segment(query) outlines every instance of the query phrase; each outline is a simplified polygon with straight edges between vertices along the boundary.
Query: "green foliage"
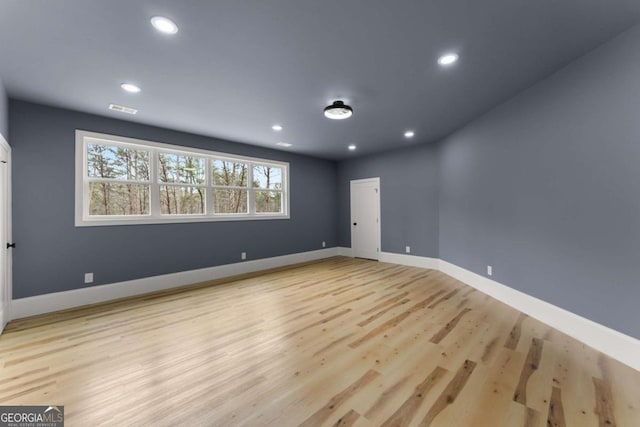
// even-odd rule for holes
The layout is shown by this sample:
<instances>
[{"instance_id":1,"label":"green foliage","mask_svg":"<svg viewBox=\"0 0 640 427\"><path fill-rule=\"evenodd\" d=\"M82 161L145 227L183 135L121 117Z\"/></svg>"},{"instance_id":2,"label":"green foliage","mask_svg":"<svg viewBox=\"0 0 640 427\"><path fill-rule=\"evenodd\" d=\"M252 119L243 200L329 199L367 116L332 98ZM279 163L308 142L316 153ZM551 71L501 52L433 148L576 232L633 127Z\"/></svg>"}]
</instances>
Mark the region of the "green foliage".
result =
<instances>
[{"instance_id":1,"label":"green foliage","mask_svg":"<svg viewBox=\"0 0 640 427\"><path fill-rule=\"evenodd\" d=\"M205 184L205 159L197 157L168 153L159 153L158 158L159 167L158 172L160 182L182 184L193 184L200 185ZM205 191L202 187L178 186L171 186L168 185L160 187L161 199L161 214L203 214L205 211Z\"/></svg>"},{"instance_id":2,"label":"green foliage","mask_svg":"<svg viewBox=\"0 0 640 427\"><path fill-rule=\"evenodd\" d=\"M213 212L219 214L249 213L249 192L253 191L254 211L258 213L277 213L283 211L282 168L267 165L253 164L250 172L248 163L217 159L211 160L211 189L205 188L207 167L206 158L168 152L158 152L157 177L159 184L161 214L169 215L206 214L206 191L212 191ZM150 151L121 146L92 143L87 145L87 176L94 179L89 185L90 196L89 215L148 215L150 211ZM249 171L254 178L249 183Z\"/></svg>"},{"instance_id":3,"label":"green foliage","mask_svg":"<svg viewBox=\"0 0 640 427\"><path fill-rule=\"evenodd\" d=\"M219 186L238 187L247 187L248 172L248 168L247 164L243 163L219 160L212 160L212 171L213 175L212 177L213 185Z\"/></svg>"},{"instance_id":4,"label":"green foliage","mask_svg":"<svg viewBox=\"0 0 640 427\"><path fill-rule=\"evenodd\" d=\"M87 148L88 174L91 177L112 179L118 182L95 182L90 184L90 203L89 210L91 215L140 215L149 213L149 185L144 185L127 183L126 181L149 181L150 177L149 152L116 146L110 146L98 144L88 144Z\"/></svg>"}]
</instances>

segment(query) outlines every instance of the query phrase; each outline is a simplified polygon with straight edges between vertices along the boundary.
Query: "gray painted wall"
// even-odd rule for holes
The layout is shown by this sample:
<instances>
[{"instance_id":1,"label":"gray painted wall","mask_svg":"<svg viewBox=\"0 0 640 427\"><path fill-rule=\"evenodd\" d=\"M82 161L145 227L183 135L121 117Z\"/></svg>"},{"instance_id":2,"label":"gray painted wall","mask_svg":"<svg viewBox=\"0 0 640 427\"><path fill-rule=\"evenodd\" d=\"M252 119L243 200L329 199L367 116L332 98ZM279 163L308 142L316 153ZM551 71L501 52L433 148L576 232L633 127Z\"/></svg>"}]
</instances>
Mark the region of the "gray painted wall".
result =
<instances>
[{"instance_id":1,"label":"gray painted wall","mask_svg":"<svg viewBox=\"0 0 640 427\"><path fill-rule=\"evenodd\" d=\"M382 252L405 253L405 246L411 246L411 254L428 257L438 257L438 189L437 152L434 146L422 145L354 159L338 163L338 186L339 206L341 214L338 221L340 246L350 247L350 180L376 177L380 177L381 217L381 236Z\"/></svg>"},{"instance_id":2,"label":"gray painted wall","mask_svg":"<svg viewBox=\"0 0 640 427\"><path fill-rule=\"evenodd\" d=\"M246 251L249 260L320 249L323 239L329 248L337 244L337 227L336 166L334 162L153 127L19 101L10 100L10 119L13 162L13 235L18 247L14 250L13 281L14 299L85 287L83 280L84 272L94 272L96 285L218 265L239 262L240 252ZM291 220L282 220L95 227L74 228L74 160L76 128L155 141L290 162L290 184Z\"/></svg>"},{"instance_id":3,"label":"gray painted wall","mask_svg":"<svg viewBox=\"0 0 640 427\"><path fill-rule=\"evenodd\" d=\"M640 314L636 307L640 294L640 90L640 26L610 42L448 137L435 147L421 146L335 163L245 145L17 101L10 103L11 142L13 146L14 236L18 246L14 253L14 294L17 298L82 287L82 273L93 270L98 284L239 261L239 252L246 249L250 259L318 249L322 240L332 245L350 246L349 206L349 180L381 176L382 251L402 253L408 244L415 255L439 257L483 275L491 263L495 280L640 339ZM291 162L292 219L288 221L211 223L79 228L73 227L74 132L77 128ZM314 197L308 197L310 187L314 189Z\"/></svg>"},{"instance_id":4,"label":"gray painted wall","mask_svg":"<svg viewBox=\"0 0 640 427\"><path fill-rule=\"evenodd\" d=\"M492 264L495 280L627 334L640 338L640 243L640 26L601 47L454 134L441 143L440 170L440 257L479 274L486 274L486 264Z\"/></svg>"},{"instance_id":5,"label":"gray painted wall","mask_svg":"<svg viewBox=\"0 0 640 427\"><path fill-rule=\"evenodd\" d=\"M7 141L9 139L8 130L8 100L6 92L3 84L0 78L0 134L4 136Z\"/></svg>"},{"instance_id":6,"label":"gray painted wall","mask_svg":"<svg viewBox=\"0 0 640 427\"><path fill-rule=\"evenodd\" d=\"M339 204L341 215L338 221L339 245L350 247L349 180L381 176L382 246L386 252L404 253L404 245L410 245L414 255L438 257L485 276L486 266L493 265L494 280L640 339L640 313L636 307L640 297L640 87L640 27L636 27L594 51L453 134L434 147L415 147L341 162L338 166Z\"/></svg>"}]
</instances>

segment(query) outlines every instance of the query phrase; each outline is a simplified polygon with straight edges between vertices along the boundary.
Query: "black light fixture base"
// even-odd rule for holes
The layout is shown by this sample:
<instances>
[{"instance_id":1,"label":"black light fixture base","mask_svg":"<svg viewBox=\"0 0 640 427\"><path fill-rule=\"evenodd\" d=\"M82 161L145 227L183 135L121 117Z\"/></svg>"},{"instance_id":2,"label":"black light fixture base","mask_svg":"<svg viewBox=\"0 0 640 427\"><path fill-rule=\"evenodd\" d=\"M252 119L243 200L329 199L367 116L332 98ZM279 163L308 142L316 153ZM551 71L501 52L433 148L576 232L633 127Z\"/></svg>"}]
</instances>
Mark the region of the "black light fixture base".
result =
<instances>
[{"instance_id":1,"label":"black light fixture base","mask_svg":"<svg viewBox=\"0 0 640 427\"><path fill-rule=\"evenodd\" d=\"M331 105L327 106L324 110L324 114L326 118L337 120L345 119L351 117L353 113L353 109L342 101L336 99Z\"/></svg>"}]
</instances>

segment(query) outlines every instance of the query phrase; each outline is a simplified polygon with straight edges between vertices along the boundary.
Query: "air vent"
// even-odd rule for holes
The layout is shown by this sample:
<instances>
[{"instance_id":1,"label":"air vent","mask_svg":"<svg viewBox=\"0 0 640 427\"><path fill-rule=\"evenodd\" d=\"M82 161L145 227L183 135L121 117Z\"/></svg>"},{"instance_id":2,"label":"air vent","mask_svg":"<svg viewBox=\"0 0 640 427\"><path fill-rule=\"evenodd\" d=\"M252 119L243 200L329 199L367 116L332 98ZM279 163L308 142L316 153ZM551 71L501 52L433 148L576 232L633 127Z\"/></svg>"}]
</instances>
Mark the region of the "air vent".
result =
<instances>
[{"instance_id":1,"label":"air vent","mask_svg":"<svg viewBox=\"0 0 640 427\"><path fill-rule=\"evenodd\" d=\"M137 114L138 110L134 108L124 106L115 104L110 104L108 108L111 110L120 112L134 115Z\"/></svg>"}]
</instances>

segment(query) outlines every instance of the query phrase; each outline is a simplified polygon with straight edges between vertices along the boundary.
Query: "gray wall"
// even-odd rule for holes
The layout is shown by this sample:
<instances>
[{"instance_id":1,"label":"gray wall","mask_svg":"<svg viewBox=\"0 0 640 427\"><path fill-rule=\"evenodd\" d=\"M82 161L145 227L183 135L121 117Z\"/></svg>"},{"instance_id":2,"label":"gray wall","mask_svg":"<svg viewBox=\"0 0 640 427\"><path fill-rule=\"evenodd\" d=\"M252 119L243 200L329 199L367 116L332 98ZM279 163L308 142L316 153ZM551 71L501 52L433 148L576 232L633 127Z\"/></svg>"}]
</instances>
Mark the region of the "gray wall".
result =
<instances>
[{"instance_id":1,"label":"gray wall","mask_svg":"<svg viewBox=\"0 0 640 427\"><path fill-rule=\"evenodd\" d=\"M93 270L98 284L235 262L244 249L251 259L317 249L323 239L329 245L350 246L349 207L349 180L381 176L382 251L402 253L408 244L415 255L439 257L483 275L490 263L497 281L640 339L640 313L636 307L640 297L640 84L640 26L605 45L456 132L436 146L414 147L342 162L337 166L332 162L17 101L10 102L11 141L13 148L14 238L18 245L14 253L14 294L17 298L82 287L82 273ZM292 220L77 228L73 227L74 132L77 128L291 162Z\"/></svg>"},{"instance_id":2,"label":"gray wall","mask_svg":"<svg viewBox=\"0 0 640 427\"><path fill-rule=\"evenodd\" d=\"M14 250L13 281L14 299L84 287L84 272L94 272L96 285L218 265L239 262L241 251L247 251L248 260L320 249L323 239L329 248L337 244L337 227L336 166L334 162L153 127L24 102L10 100L10 119L13 162L13 235L18 247ZM215 222L128 226L74 227L74 158L76 129L81 129L186 146L290 162L290 186L291 220Z\"/></svg>"},{"instance_id":3,"label":"gray wall","mask_svg":"<svg viewBox=\"0 0 640 427\"><path fill-rule=\"evenodd\" d=\"M449 137L440 145L440 257L479 274L486 274L486 264L492 264L495 280L627 334L640 338L640 230L640 26L601 47Z\"/></svg>"},{"instance_id":4,"label":"gray wall","mask_svg":"<svg viewBox=\"0 0 640 427\"><path fill-rule=\"evenodd\" d=\"M8 130L8 100L4 86L0 78L0 134L7 140L9 139Z\"/></svg>"},{"instance_id":5,"label":"gray wall","mask_svg":"<svg viewBox=\"0 0 640 427\"><path fill-rule=\"evenodd\" d=\"M434 146L422 145L341 162L338 166L338 184L339 206L341 214L338 221L340 246L350 247L350 180L376 177L380 177L381 217L381 236L382 252L405 253L405 246L411 246L411 254L428 257L438 257L438 189L437 152Z\"/></svg>"},{"instance_id":6,"label":"gray wall","mask_svg":"<svg viewBox=\"0 0 640 427\"><path fill-rule=\"evenodd\" d=\"M338 189L340 213L338 234L340 246L350 247L349 180L381 176L382 228L382 250L404 254L404 245L411 245L413 254L440 258L485 276L486 266L493 265L494 280L640 339L640 312L636 309L640 296L640 83L640 27L636 27L481 117L433 147L416 147L341 162L338 166Z\"/></svg>"}]
</instances>

